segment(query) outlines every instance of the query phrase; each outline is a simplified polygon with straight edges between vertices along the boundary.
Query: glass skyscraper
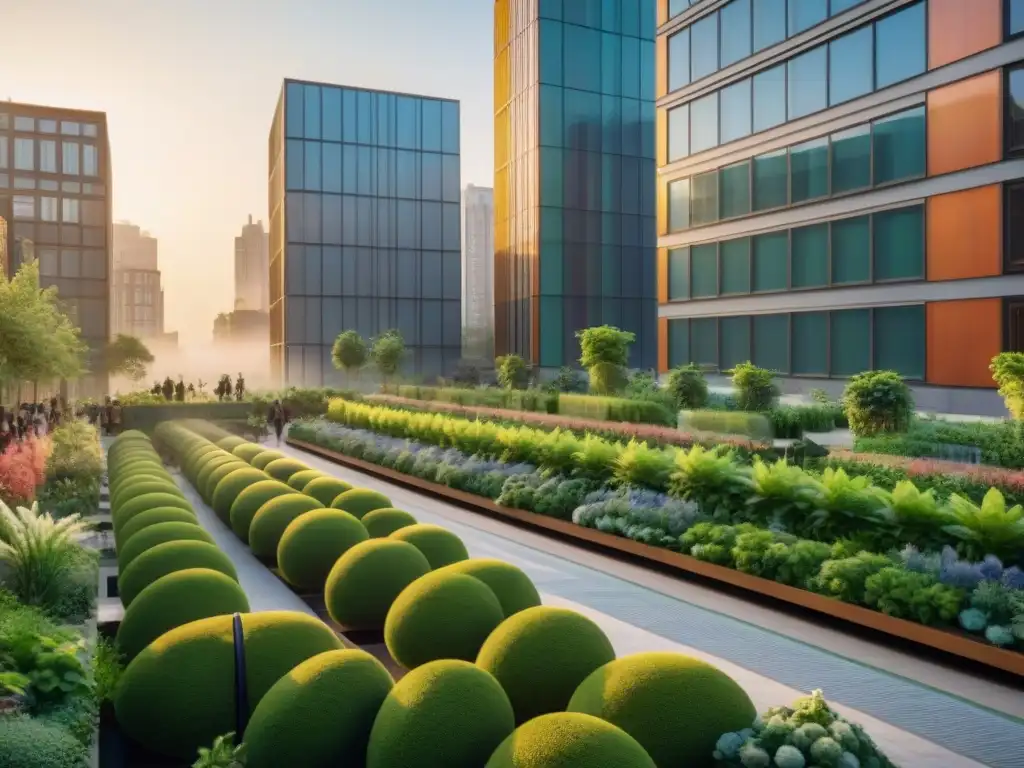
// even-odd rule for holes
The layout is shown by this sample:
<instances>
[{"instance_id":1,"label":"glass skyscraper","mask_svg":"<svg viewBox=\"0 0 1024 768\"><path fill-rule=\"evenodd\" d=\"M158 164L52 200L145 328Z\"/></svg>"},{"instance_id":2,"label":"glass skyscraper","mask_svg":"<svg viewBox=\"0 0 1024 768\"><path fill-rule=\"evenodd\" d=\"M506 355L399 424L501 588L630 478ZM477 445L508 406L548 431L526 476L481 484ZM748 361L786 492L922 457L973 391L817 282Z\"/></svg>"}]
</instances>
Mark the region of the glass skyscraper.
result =
<instances>
[{"instance_id":1,"label":"glass skyscraper","mask_svg":"<svg viewBox=\"0 0 1024 768\"><path fill-rule=\"evenodd\" d=\"M636 333L630 365L653 369L657 358L655 257L655 0L495 0L495 344L497 354L515 353L546 369L577 363L580 354L576 331L605 323Z\"/></svg>"},{"instance_id":2,"label":"glass skyscraper","mask_svg":"<svg viewBox=\"0 0 1024 768\"><path fill-rule=\"evenodd\" d=\"M270 262L270 333L272 374L277 381L313 386L342 383L342 375L331 366L330 349L338 333L356 329L366 340L392 328L400 330L406 342L405 372L431 377L452 369L461 355L460 112L458 101L286 80L276 110L269 138Z\"/></svg>"}]
</instances>

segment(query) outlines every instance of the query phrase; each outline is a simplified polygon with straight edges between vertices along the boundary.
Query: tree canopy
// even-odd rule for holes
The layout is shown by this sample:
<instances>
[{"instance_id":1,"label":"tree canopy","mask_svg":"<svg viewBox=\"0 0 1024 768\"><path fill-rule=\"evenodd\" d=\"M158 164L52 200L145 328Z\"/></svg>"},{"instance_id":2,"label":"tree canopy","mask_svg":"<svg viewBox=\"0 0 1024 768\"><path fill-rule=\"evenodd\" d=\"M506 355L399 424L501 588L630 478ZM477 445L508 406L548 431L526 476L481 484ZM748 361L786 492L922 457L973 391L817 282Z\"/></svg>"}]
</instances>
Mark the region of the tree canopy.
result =
<instances>
[{"instance_id":1,"label":"tree canopy","mask_svg":"<svg viewBox=\"0 0 1024 768\"><path fill-rule=\"evenodd\" d=\"M349 373L356 372L365 365L367 358L367 345L357 331L347 330L338 335L334 342L332 350L332 360L335 368Z\"/></svg>"},{"instance_id":2,"label":"tree canopy","mask_svg":"<svg viewBox=\"0 0 1024 768\"><path fill-rule=\"evenodd\" d=\"M153 362L154 358L152 354L142 341L135 336L123 334L118 334L115 339L108 343L104 350L104 364L107 372L111 374L123 373L135 381L141 381L147 375L147 365Z\"/></svg>"},{"instance_id":3,"label":"tree canopy","mask_svg":"<svg viewBox=\"0 0 1024 768\"><path fill-rule=\"evenodd\" d=\"M391 378L399 369L405 350L404 340L400 332L396 329L390 329L379 336L374 340L372 348L372 355L375 365L385 380Z\"/></svg>"}]
</instances>

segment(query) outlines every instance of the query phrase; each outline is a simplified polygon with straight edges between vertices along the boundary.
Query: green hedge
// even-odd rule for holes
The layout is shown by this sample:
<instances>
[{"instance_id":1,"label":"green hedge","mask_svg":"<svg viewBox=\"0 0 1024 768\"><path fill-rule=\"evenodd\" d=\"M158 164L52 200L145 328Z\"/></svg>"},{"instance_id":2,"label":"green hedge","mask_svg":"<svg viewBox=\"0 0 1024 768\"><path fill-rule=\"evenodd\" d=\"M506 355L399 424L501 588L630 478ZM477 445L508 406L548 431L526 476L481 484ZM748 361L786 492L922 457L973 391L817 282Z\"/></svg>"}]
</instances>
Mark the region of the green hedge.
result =
<instances>
[{"instance_id":1,"label":"green hedge","mask_svg":"<svg viewBox=\"0 0 1024 768\"><path fill-rule=\"evenodd\" d=\"M246 421L253 407L247 402L216 402L214 403L173 403L154 405L133 405L123 407L123 425L125 429L133 429L151 432L159 422L184 419L198 419L216 421Z\"/></svg>"}]
</instances>

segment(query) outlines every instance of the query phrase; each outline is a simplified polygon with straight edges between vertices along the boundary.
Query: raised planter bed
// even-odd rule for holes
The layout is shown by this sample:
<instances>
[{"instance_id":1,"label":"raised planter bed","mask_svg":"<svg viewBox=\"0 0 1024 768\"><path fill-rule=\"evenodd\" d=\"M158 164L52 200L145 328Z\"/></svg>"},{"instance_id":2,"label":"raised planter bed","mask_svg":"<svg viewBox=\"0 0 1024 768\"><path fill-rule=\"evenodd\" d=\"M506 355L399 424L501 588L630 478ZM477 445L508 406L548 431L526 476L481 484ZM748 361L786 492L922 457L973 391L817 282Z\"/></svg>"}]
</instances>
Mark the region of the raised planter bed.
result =
<instances>
[{"instance_id":1,"label":"raised planter bed","mask_svg":"<svg viewBox=\"0 0 1024 768\"><path fill-rule=\"evenodd\" d=\"M563 537L660 565L726 585L744 592L757 594L838 620L883 633L908 643L922 646L1016 676L1018 684L1024 683L1024 654L1005 650L979 642L967 636L888 616L873 610L699 560L690 556L577 525L572 522L498 505L492 500L408 475L305 442L288 438L288 444L334 462L488 515L556 533Z\"/></svg>"}]
</instances>

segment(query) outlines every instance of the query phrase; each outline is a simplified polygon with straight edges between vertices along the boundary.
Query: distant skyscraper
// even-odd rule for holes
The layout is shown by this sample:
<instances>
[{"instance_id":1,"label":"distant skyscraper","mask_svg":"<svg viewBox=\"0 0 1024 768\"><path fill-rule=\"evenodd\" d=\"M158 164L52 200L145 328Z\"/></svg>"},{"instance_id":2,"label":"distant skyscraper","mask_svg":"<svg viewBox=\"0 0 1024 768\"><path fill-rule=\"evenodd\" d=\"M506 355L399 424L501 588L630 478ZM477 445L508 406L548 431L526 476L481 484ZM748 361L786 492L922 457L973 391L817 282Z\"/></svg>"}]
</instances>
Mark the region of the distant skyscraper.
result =
<instances>
[{"instance_id":1,"label":"distant skyscraper","mask_svg":"<svg viewBox=\"0 0 1024 768\"><path fill-rule=\"evenodd\" d=\"M468 356L493 358L494 316L494 224L493 189L480 187L470 184L464 189L463 196L462 324L464 351Z\"/></svg>"},{"instance_id":2,"label":"distant skyscraper","mask_svg":"<svg viewBox=\"0 0 1024 768\"><path fill-rule=\"evenodd\" d=\"M235 308L263 312L267 312L269 308L269 236L264 230L262 220L254 223L251 214L247 224L243 226L241 235L235 238L234 274L235 280Z\"/></svg>"},{"instance_id":3,"label":"distant skyscraper","mask_svg":"<svg viewBox=\"0 0 1024 768\"><path fill-rule=\"evenodd\" d=\"M112 325L113 333L130 335L145 339L155 337L164 333L164 299L158 262L158 244L157 239L130 222L119 222L113 225L113 238Z\"/></svg>"}]
</instances>

